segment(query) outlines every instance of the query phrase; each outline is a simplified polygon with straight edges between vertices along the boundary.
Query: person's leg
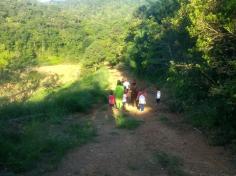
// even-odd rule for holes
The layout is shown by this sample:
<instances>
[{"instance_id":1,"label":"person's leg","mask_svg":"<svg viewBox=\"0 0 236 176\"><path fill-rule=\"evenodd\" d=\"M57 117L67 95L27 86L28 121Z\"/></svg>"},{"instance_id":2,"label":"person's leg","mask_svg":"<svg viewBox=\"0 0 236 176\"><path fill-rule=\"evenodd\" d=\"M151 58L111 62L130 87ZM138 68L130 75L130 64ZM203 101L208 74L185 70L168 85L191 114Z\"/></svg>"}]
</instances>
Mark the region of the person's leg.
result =
<instances>
[{"instance_id":1,"label":"person's leg","mask_svg":"<svg viewBox=\"0 0 236 176\"><path fill-rule=\"evenodd\" d=\"M137 109L139 109L139 100L137 100L135 101Z\"/></svg>"},{"instance_id":2,"label":"person's leg","mask_svg":"<svg viewBox=\"0 0 236 176\"><path fill-rule=\"evenodd\" d=\"M126 109L125 105L126 107L126 104L127 103L123 102L123 110L127 110Z\"/></svg>"},{"instance_id":3,"label":"person's leg","mask_svg":"<svg viewBox=\"0 0 236 176\"><path fill-rule=\"evenodd\" d=\"M120 109L120 103L118 99L116 101L117 109Z\"/></svg>"},{"instance_id":4,"label":"person's leg","mask_svg":"<svg viewBox=\"0 0 236 176\"><path fill-rule=\"evenodd\" d=\"M126 104L129 106L131 103L131 95L129 89L127 95L127 100Z\"/></svg>"},{"instance_id":5,"label":"person's leg","mask_svg":"<svg viewBox=\"0 0 236 176\"><path fill-rule=\"evenodd\" d=\"M117 99L117 107L120 111L122 108L122 106L123 104L121 99Z\"/></svg>"},{"instance_id":6,"label":"person's leg","mask_svg":"<svg viewBox=\"0 0 236 176\"><path fill-rule=\"evenodd\" d=\"M144 104L140 104L140 111L142 111L143 113L144 109Z\"/></svg>"},{"instance_id":7,"label":"person's leg","mask_svg":"<svg viewBox=\"0 0 236 176\"><path fill-rule=\"evenodd\" d=\"M123 103L121 99L120 101L120 109L124 108L123 107Z\"/></svg>"},{"instance_id":8,"label":"person's leg","mask_svg":"<svg viewBox=\"0 0 236 176\"><path fill-rule=\"evenodd\" d=\"M133 107L137 107L136 97L134 95L133 102Z\"/></svg>"},{"instance_id":9,"label":"person's leg","mask_svg":"<svg viewBox=\"0 0 236 176\"><path fill-rule=\"evenodd\" d=\"M131 104L134 108L135 104L135 99L133 95L131 95Z\"/></svg>"}]
</instances>

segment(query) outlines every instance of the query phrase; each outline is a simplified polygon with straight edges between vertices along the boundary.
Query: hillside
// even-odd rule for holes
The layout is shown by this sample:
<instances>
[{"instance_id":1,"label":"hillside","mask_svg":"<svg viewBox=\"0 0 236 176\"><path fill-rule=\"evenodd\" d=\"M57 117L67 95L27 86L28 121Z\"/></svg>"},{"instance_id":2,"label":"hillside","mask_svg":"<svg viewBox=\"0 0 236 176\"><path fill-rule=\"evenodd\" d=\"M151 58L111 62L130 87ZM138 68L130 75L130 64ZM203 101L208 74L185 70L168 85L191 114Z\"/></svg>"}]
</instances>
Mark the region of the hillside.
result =
<instances>
[{"instance_id":1,"label":"hillside","mask_svg":"<svg viewBox=\"0 0 236 176\"><path fill-rule=\"evenodd\" d=\"M235 160L236 144L236 0L216 0L212 1L202 0L43 0L0 0L0 7L0 175L7 176L30 175L28 176L47 175L162 175L174 176L185 175L230 176L236 174L232 164ZM136 107L128 106L126 110L118 106L112 109L107 107L108 97L123 78L136 79L138 84L137 92L133 91L133 100L140 98L147 99L147 104L143 113L138 112ZM122 86L118 86L115 95L116 105L122 106L124 92ZM156 106L155 101L157 90L161 91L161 103Z\"/></svg>"}]
</instances>

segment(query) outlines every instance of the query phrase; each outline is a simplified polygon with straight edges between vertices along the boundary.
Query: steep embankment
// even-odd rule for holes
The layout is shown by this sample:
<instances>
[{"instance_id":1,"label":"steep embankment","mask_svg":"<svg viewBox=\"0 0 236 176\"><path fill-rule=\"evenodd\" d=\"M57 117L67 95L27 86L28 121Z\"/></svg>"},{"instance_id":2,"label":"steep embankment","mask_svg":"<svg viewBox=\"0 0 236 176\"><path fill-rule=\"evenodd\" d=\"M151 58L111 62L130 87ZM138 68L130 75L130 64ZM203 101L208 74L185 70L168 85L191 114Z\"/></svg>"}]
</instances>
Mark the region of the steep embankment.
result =
<instances>
[{"instance_id":1,"label":"steep embankment","mask_svg":"<svg viewBox=\"0 0 236 176\"><path fill-rule=\"evenodd\" d=\"M231 159L229 154L220 147L209 146L205 138L200 132L195 130L190 126L183 123L181 115L170 113L164 104L165 98L164 94L162 104L156 106L154 98L154 88L148 86L147 91L147 106L145 112L141 113L131 106L127 107L128 115L145 121L140 127L132 131L117 129L114 122L111 111L104 105L96 109L91 116L98 132L98 136L94 142L83 146L74 150L66 156L64 160L55 172L46 174L52 176L63 176L67 175L74 176L142 176L165 175L171 175L176 176L180 175L205 176L231 176L236 174L236 171L231 164ZM111 86L113 89L117 80L123 78L133 79L124 69L110 69L111 80ZM138 81L138 86L144 86L146 81Z\"/></svg>"}]
</instances>

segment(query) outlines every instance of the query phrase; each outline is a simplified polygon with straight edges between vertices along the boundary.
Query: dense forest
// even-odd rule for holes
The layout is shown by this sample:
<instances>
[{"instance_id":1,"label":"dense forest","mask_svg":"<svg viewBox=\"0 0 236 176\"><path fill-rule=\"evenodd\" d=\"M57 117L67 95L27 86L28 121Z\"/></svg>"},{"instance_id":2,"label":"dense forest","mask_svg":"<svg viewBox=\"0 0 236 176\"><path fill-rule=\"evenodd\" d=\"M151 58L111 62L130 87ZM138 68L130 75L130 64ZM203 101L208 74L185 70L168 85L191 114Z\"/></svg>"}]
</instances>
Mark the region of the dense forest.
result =
<instances>
[{"instance_id":1,"label":"dense forest","mask_svg":"<svg viewBox=\"0 0 236 176\"><path fill-rule=\"evenodd\" d=\"M129 0L123 2L119 1L81 1L71 0L66 2L62 1L51 1L47 3L41 3L32 0L22 1L5 0L0 2L1 12L0 38L1 42L0 49L1 53L0 68L0 74L1 78L0 82L2 86L1 95L2 101L7 101L12 95L32 89L34 92L37 87L37 84L42 77L38 73L32 72L31 68L41 65L50 65L64 63L80 63L89 68L98 68L103 61L106 61L113 65L119 62L122 58L122 51L124 50L126 33L128 32L129 22L131 20L133 11L141 4L143 4L142 0L139 1ZM17 85L28 82L27 86L23 87ZM14 87L9 92L8 87ZM28 97L24 97L26 100Z\"/></svg>"},{"instance_id":2,"label":"dense forest","mask_svg":"<svg viewBox=\"0 0 236 176\"><path fill-rule=\"evenodd\" d=\"M129 21L132 17L132 10L143 2L130 0L124 1L87 1L79 0L81 1L72 0L64 2L39 3L31 0L23 1L3 0L0 5L1 9L1 25L0 29L1 33L0 37L1 41L1 77L5 79L10 79L8 72L16 72L21 69L39 64L54 64L64 62L80 61L85 60L86 65L94 65L106 60L112 63L116 63L120 59L122 51L124 47L124 40L128 27ZM5 81L1 78L1 82Z\"/></svg>"},{"instance_id":3,"label":"dense forest","mask_svg":"<svg viewBox=\"0 0 236 176\"><path fill-rule=\"evenodd\" d=\"M208 130L209 136L214 144L219 144L223 145L228 143L235 142L236 132L236 122L235 118L236 110L236 101L235 97L236 89L236 20L236 1L232 0L224 1L208 1L196 0L190 1L180 0L157 1L140 7L135 14L136 18L126 39L127 40L126 55L126 60L138 75L145 75L153 81L165 82L170 98L168 103L173 111L184 112L186 113L187 120L191 121L194 125Z\"/></svg>"},{"instance_id":4,"label":"dense forest","mask_svg":"<svg viewBox=\"0 0 236 176\"><path fill-rule=\"evenodd\" d=\"M50 163L47 169L52 169L50 164L61 158L65 152L73 146L85 143L87 139L95 135L91 124L87 121L82 124L68 124L62 132L49 124L60 126L65 119L66 114L78 112L87 112L92 105L99 102L98 98L106 100L107 76L107 70L103 68L103 63L108 63L113 66L121 62L127 64L132 71L142 78L150 81L165 90L168 95L167 103L172 111L183 113L187 121L204 131L214 145L230 145L236 151L236 0L161 0L157 1L133 0L80 0L48 1L44 3L36 0L0 0L0 7L0 146L0 172L12 171L14 173L28 171L45 161L45 158L51 158L45 163ZM72 84L62 85L56 85L54 78L50 78L51 85L45 85L48 89L42 94L40 89L41 81L46 76L34 70L36 66L62 64L60 63L79 63L83 69L84 76ZM53 131L53 136L44 135ZM33 101L40 93L40 99ZM76 127L80 127L78 132Z\"/></svg>"}]
</instances>

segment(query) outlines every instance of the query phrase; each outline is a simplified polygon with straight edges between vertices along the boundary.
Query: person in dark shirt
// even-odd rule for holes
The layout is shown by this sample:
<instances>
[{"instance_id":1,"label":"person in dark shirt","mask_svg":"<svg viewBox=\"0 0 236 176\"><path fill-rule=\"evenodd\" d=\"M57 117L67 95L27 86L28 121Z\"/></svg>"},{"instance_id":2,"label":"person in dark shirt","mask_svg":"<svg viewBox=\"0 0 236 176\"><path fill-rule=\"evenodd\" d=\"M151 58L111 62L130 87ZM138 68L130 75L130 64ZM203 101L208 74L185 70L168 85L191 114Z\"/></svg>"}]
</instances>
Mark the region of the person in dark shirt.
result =
<instances>
[{"instance_id":1,"label":"person in dark shirt","mask_svg":"<svg viewBox=\"0 0 236 176\"><path fill-rule=\"evenodd\" d=\"M135 79L131 84L130 90L131 94L130 92L131 100L130 101L132 102L130 102L133 107L136 106L136 100L138 92L137 87Z\"/></svg>"}]
</instances>

